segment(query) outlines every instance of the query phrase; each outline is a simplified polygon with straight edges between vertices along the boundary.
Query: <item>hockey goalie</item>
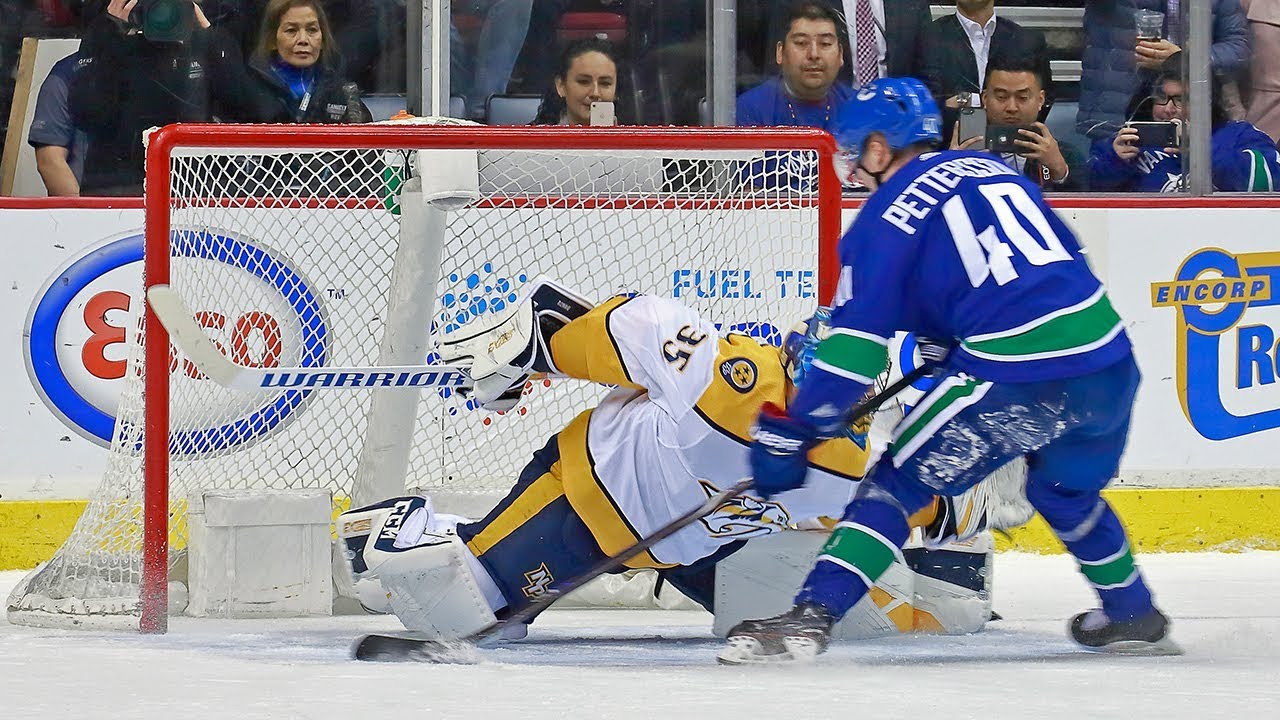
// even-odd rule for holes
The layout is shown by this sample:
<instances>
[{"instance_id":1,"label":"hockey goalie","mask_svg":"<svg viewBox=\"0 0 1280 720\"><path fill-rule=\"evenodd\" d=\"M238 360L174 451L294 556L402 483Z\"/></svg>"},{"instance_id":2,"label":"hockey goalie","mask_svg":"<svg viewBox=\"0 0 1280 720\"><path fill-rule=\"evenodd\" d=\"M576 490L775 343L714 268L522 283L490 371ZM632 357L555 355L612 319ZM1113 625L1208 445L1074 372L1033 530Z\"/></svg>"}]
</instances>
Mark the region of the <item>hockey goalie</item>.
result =
<instances>
[{"instance_id":1,"label":"hockey goalie","mask_svg":"<svg viewBox=\"0 0 1280 720\"><path fill-rule=\"evenodd\" d=\"M583 411L533 455L507 496L477 522L434 512L429 497L398 497L341 514L337 531L362 601L369 609L393 611L407 628L441 640L462 637L494 622L630 545L748 475L747 451L753 420L766 401L784 407L803 379L824 328L820 316L806 320L788 334L781 349L738 334L721 337L714 325L676 301L647 295L613 297L597 307L550 281L539 280L508 313L445 337L441 349L444 362L471 368L474 398L489 410L512 409L527 378L538 373L615 386L597 407ZM748 494L735 498L626 563L629 568L654 568L661 578L713 613L716 564L754 538L801 527L822 528L821 519L838 516L853 495L869 461L864 445L848 437L830 440L811 453L806 486L765 500ZM935 573L923 595L912 577L940 564L925 551L880 584L899 610L874 622L891 631L974 632L990 618L989 597L979 578L987 577L991 552L956 553L952 548L946 565L962 557L968 573ZM940 498L912 519L930 547L974 536L986 527L987 484L956 498ZM506 628L505 639L523 638L525 627ZM962 603L964 612L946 612L946 602ZM949 581L959 575L978 582Z\"/></svg>"}]
</instances>

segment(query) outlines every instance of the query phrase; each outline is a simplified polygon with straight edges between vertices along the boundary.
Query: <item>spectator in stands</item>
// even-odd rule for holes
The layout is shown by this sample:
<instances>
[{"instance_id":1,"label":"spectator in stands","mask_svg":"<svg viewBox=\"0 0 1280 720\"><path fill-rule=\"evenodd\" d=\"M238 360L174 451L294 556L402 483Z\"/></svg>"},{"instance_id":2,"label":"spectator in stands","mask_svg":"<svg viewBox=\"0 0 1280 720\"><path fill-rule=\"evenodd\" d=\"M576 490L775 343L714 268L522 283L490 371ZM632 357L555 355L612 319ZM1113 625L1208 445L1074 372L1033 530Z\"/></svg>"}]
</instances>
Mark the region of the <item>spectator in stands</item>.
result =
<instances>
[{"instance_id":1,"label":"spectator in stands","mask_svg":"<svg viewBox=\"0 0 1280 720\"><path fill-rule=\"evenodd\" d=\"M1214 190L1233 192L1267 192L1275 190L1280 181L1280 161L1275 144L1266 134L1247 122L1229 120L1222 107L1219 84L1214 84L1211 116L1211 167ZM1090 159L1091 184L1094 189L1153 192L1176 192L1185 188L1179 147L1145 147L1139 145L1137 129L1125 125L1114 136L1094 141ZM1129 118L1182 123L1185 132L1188 116L1180 56L1176 54L1170 58L1150 89L1150 95L1140 94L1131 101Z\"/></svg>"},{"instance_id":2,"label":"spectator in stands","mask_svg":"<svg viewBox=\"0 0 1280 720\"><path fill-rule=\"evenodd\" d=\"M1086 3L1084 16L1085 48L1082 59L1081 93L1077 122L1078 131L1092 138L1111 138L1123 125L1125 104L1138 88L1147 87L1162 64L1179 50L1185 38L1181 12L1190 0L1091 0ZM1249 58L1249 43L1246 19L1238 0L1211 0L1213 19L1211 63L1213 73L1220 78L1233 76L1247 65ZM1166 16L1163 37L1157 40L1137 40L1135 32L1134 9L1145 9L1163 12Z\"/></svg>"},{"instance_id":3,"label":"spectator in stands","mask_svg":"<svg viewBox=\"0 0 1280 720\"><path fill-rule=\"evenodd\" d=\"M617 59L613 45L606 40L594 38L583 38L569 43L561 53L557 70L554 77L554 88L545 94L533 123L541 125L590 125L592 102L614 102L617 88Z\"/></svg>"},{"instance_id":4,"label":"spectator in stands","mask_svg":"<svg viewBox=\"0 0 1280 720\"><path fill-rule=\"evenodd\" d=\"M374 63L382 49L379 34L380 15L375 0L319 0L319 6L325 11L332 32L326 38L333 48L340 48L341 53L331 52L328 61L333 69L348 79L357 81ZM231 36L241 47L246 59L251 59L258 49L262 26L267 17L269 0L200 0L202 9L211 23ZM394 31L403 35L403 0L399 0L401 21Z\"/></svg>"},{"instance_id":5,"label":"spectator in stands","mask_svg":"<svg viewBox=\"0 0 1280 720\"><path fill-rule=\"evenodd\" d=\"M829 129L836 109L854 93L850 86L836 83L837 75L845 63L838 32L840 20L834 11L818 0L805 0L791 5L786 35L776 44L775 52L780 74L743 93L737 98L736 121L739 126L808 126Z\"/></svg>"},{"instance_id":6,"label":"spectator in stands","mask_svg":"<svg viewBox=\"0 0 1280 720\"><path fill-rule=\"evenodd\" d=\"M250 66L265 96L262 120L273 122L321 123L370 122L370 112L361 101L357 84L346 80L338 73L334 37L326 13L319 0L270 0L266 8L258 43Z\"/></svg>"},{"instance_id":7,"label":"spectator in stands","mask_svg":"<svg viewBox=\"0 0 1280 720\"><path fill-rule=\"evenodd\" d=\"M484 116L486 102L489 96L506 92L515 64L525 40L532 10L532 0L461 0L453 4L453 13L465 12L482 18L478 37L470 49L451 19L450 51L451 59L450 84L451 94L465 99L467 117L478 120ZM547 38L536 38L540 42L546 42Z\"/></svg>"},{"instance_id":8,"label":"spectator in stands","mask_svg":"<svg viewBox=\"0 0 1280 720\"><path fill-rule=\"evenodd\" d=\"M136 25L136 0L109 0L101 13L86 12L92 18L81 44L82 66L72 80L69 105L73 122L89 135L81 192L86 195L140 195L143 178L143 132L148 128L178 122L206 122L210 120L256 120L259 108L248 88L251 83L237 46L224 34L211 26L197 4L194 8L196 28L184 42L152 41Z\"/></svg>"},{"instance_id":9,"label":"spectator in stands","mask_svg":"<svg viewBox=\"0 0 1280 720\"><path fill-rule=\"evenodd\" d=\"M1069 146L1060 145L1049 128L1040 119L1046 98L1043 79L1043 64L1031 56L1015 52L1008 54L992 54L987 64L981 103L986 112L988 129L998 126L1018 129L1014 144L1021 148L1018 152L996 152L1007 165L1017 170L1047 191L1069 191L1083 189L1082 172L1085 165L1084 159ZM952 134L951 147L955 149L981 149L985 136L961 139L958 120Z\"/></svg>"},{"instance_id":10,"label":"spectator in stands","mask_svg":"<svg viewBox=\"0 0 1280 720\"><path fill-rule=\"evenodd\" d=\"M920 78L943 107L944 143L950 142L950 134L958 115L958 109L964 101L971 107L979 106L989 58L996 55L1022 55L1035 65L1046 95L1045 111L1051 103L1051 71L1045 36L1041 31L1027 29L1006 18L997 16L994 0L957 0L955 13L939 19L930 26Z\"/></svg>"},{"instance_id":11,"label":"spectator in stands","mask_svg":"<svg viewBox=\"0 0 1280 720\"><path fill-rule=\"evenodd\" d=\"M1241 0L1251 33L1252 59L1250 67L1251 98L1247 106L1246 120L1265 132L1274 140L1280 141L1280 0Z\"/></svg>"},{"instance_id":12,"label":"spectator in stands","mask_svg":"<svg viewBox=\"0 0 1280 720\"><path fill-rule=\"evenodd\" d=\"M68 100L69 87L80 60L78 51L62 59L53 66L40 88L28 137L28 141L35 150L37 169L44 183L49 196L79 196L87 139L86 134L75 126L71 119Z\"/></svg>"},{"instance_id":13,"label":"spectator in stands","mask_svg":"<svg viewBox=\"0 0 1280 720\"><path fill-rule=\"evenodd\" d=\"M843 56L849 60L838 76L839 82L856 87L880 77L921 76L925 44L931 17L928 0L818 0L831 10L836 18L839 38ZM773 13L771 37L782 38L790 22L790 11Z\"/></svg>"}]
</instances>

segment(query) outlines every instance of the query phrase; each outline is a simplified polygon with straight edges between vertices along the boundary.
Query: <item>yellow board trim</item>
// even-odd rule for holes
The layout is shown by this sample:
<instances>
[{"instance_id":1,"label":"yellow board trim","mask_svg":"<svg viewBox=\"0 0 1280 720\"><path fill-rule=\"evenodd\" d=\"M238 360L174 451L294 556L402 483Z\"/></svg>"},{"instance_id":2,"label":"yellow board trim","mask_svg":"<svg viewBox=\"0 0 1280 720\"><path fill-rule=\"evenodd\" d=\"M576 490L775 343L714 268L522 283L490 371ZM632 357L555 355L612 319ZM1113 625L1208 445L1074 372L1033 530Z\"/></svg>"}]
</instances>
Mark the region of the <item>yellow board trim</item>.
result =
<instances>
[{"instance_id":1,"label":"yellow board trim","mask_svg":"<svg viewBox=\"0 0 1280 720\"><path fill-rule=\"evenodd\" d=\"M478 557L488 551L553 502L565 494L560 478L560 461L552 465L549 473L544 474L530 484L517 498L480 532L467 543L467 547Z\"/></svg>"},{"instance_id":2,"label":"yellow board trim","mask_svg":"<svg viewBox=\"0 0 1280 720\"><path fill-rule=\"evenodd\" d=\"M0 570L6 570L30 568L49 559L70 534L88 502L81 500L60 500L56 501L0 501Z\"/></svg>"},{"instance_id":3,"label":"yellow board trim","mask_svg":"<svg viewBox=\"0 0 1280 720\"><path fill-rule=\"evenodd\" d=\"M1136 552L1189 552L1202 551L1235 552L1250 550L1280 551L1280 486L1152 489L1117 488L1104 493L1120 515L1130 533ZM87 503L82 500L0 501L0 570L28 569L51 558L68 536ZM1039 516L1025 527L1013 530L1008 538L997 535L997 549L1059 554L1063 549ZM612 546L617 549L635 540L614 513L613 522L621 526L621 533L615 534ZM649 555L628 564L637 567L657 565ZM592 524L614 512L610 506L607 513L597 512L587 524L596 532ZM585 443L577 450L585 465ZM597 500L608 506L608 500L597 490ZM587 520L587 516L576 502L573 507ZM579 430L585 442L585 418ZM572 473L566 458L563 472ZM562 455L567 449L562 435Z\"/></svg>"},{"instance_id":4,"label":"yellow board trim","mask_svg":"<svg viewBox=\"0 0 1280 720\"><path fill-rule=\"evenodd\" d=\"M1133 549L1138 552L1191 552L1202 551L1235 552L1250 550L1280 550L1280 486L1251 487L1140 489L1122 488L1110 489L1103 493L1115 509L1129 532ZM1038 515L1026 526L1011 531L1008 537L996 536L997 549L1044 553L1063 553L1062 545Z\"/></svg>"}]
</instances>

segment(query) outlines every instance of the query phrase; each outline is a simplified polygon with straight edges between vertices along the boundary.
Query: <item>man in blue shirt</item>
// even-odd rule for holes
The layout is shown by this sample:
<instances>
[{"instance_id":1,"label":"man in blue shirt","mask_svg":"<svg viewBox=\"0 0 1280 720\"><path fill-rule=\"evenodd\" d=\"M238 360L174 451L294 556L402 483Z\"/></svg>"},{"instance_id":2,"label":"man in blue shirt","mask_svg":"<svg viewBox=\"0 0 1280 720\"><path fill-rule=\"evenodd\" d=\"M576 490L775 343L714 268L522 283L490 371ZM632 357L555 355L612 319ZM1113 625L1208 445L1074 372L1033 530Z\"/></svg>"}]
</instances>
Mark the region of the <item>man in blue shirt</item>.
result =
<instances>
[{"instance_id":1,"label":"man in blue shirt","mask_svg":"<svg viewBox=\"0 0 1280 720\"><path fill-rule=\"evenodd\" d=\"M27 141L35 150L37 167L49 196L79 196L87 136L72 123L68 100L69 88L80 58L78 51L62 59L53 66L40 88Z\"/></svg>"},{"instance_id":2,"label":"man in blue shirt","mask_svg":"<svg viewBox=\"0 0 1280 720\"><path fill-rule=\"evenodd\" d=\"M822 3L811 0L795 3L790 10L786 36L776 44L776 56L781 72L779 77L772 78L739 96L737 100L736 121L739 126L811 126L829 130L837 108L852 95L852 88L836 83L837 74L844 63L837 27L838 20L833 11Z\"/></svg>"},{"instance_id":3,"label":"man in blue shirt","mask_svg":"<svg viewBox=\"0 0 1280 720\"><path fill-rule=\"evenodd\" d=\"M909 534L908 517L926 505L931 494L958 495L1019 456L1028 459L1027 498L1059 537L1099 596L1101 608L1077 615L1069 625L1072 638L1090 650L1155 654L1180 652L1169 639L1169 620L1157 609L1134 559L1120 519L1099 493L1117 473L1140 377L1123 323L1087 264L1075 236L1046 204L1037 185L989 154L932 150L940 140L941 117L935 102L918 79L889 77L864 86L841 111L833 134L872 193L839 245L841 273L825 338L814 348L804 383L785 409L765 404L756 422L750 456L756 489L765 496L804 485L808 451L823 439L838 436L850 422L849 411L887 364L887 345L896 331L910 331L950 350L935 368L932 388L895 427L890 446L859 487L798 594L793 610L771 619L745 621L732 629L719 659L726 664L774 662L809 658L825 649L832 627L901 556Z\"/></svg>"}]
</instances>

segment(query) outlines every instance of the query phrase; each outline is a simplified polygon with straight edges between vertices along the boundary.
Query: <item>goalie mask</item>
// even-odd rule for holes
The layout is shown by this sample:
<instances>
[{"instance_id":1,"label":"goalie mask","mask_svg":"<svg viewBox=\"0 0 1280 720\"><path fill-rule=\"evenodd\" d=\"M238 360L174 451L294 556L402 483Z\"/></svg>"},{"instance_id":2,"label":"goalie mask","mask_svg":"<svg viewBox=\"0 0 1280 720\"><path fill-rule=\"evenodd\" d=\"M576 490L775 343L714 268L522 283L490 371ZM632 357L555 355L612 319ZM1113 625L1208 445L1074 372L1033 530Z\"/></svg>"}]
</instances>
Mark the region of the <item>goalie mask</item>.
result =
<instances>
[{"instance_id":1,"label":"goalie mask","mask_svg":"<svg viewBox=\"0 0 1280 720\"><path fill-rule=\"evenodd\" d=\"M831 312L829 308L819 307L813 315L795 325L784 337L780 351L784 370L794 386L799 388L812 364L816 348L830 333L830 324Z\"/></svg>"}]
</instances>

